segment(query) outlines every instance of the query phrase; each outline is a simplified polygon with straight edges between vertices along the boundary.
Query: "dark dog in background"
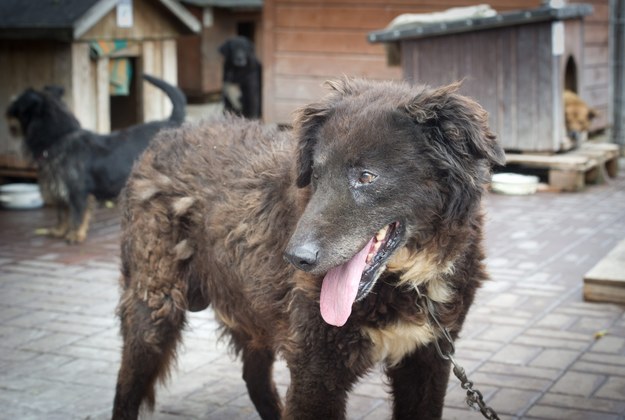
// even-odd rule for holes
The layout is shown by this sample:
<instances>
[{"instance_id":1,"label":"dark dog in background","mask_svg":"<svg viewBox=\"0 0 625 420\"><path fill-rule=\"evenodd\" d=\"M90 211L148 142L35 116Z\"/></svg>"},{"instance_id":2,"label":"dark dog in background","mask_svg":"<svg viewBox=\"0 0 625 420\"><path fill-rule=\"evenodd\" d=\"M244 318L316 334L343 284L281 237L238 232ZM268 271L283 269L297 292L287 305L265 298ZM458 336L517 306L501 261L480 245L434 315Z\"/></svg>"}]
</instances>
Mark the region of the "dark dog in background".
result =
<instances>
[{"instance_id":1,"label":"dark dog in background","mask_svg":"<svg viewBox=\"0 0 625 420\"><path fill-rule=\"evenodd\" d=\"M257 119L261 117L261 65L254 53L254 46L246 37L238 36L228 40L219 47L219 52L224 56L223 75L223 98L225 111L251 119Z\"/></svg>"},{"instance_id":2,"label":"dark dog in background","mask_svg":"<svg viewBox=\"0 0 625 420\"><path fill-rule=\"evenodd\" d=\"M45 201L58 207L58 225L48 231L52 236L64 238L71 243L81 242L86 238L91 212L91 196L98 200L104 200L116 198L125 183L134 162L160 129L181 125L185 117L186 98L179 89L151 76L144 75L145 79L165 92L173 103L173 111L168 120L155 121L137 125L105 135L98 134L81 128L80 123L61 100L62 88L55 86L48 86L41 91L27 89L11 103L6 113L12 133L23 137L25 151L37 164L39 182Z\"/></svg>"},{"instance_id":3,"label":"dark dog in background","mask_svg":"<svg viewBox=\"0 0 625 420\"><path fill-rule=\"evenodd\" d=\"M455 340L479 286L487 277L483 263L481 198L493 164L504 164L504 154L487 125L487 114L477 103L457 93L457 84L433 90L401 83L343 80L331 83L333 90L325 99L299 110L293 133L232 116L220 121L205 121L162 132L137 162L122 195L122 294L118 310L124 343L112 418L136 419L142 403L153 407L157 380L168 377L186 321L186 311L200 311L211 305L220 326L243 361L243 376L251 399L262 419L344 419L348 393L357 381L379 362L384 363L394 397L394 419L440 419L451 363L437 354L435 343L446 328ZM278 352L285 357L292 376L284 407L271 377L272 365ZM434 312L442 327L427 319Z\"/></svg>"}]
</instances>

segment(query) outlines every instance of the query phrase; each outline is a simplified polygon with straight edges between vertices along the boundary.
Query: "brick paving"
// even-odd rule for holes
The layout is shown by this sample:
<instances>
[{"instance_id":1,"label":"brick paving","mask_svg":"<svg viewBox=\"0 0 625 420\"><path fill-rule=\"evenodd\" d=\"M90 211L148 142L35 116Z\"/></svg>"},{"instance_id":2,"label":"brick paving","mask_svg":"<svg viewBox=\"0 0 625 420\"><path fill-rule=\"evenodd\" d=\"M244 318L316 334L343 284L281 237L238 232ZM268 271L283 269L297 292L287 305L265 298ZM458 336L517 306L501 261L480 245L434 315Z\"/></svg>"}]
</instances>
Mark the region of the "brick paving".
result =
<instances>
[{"instance_id":1,"label":"brick paving","mask_svg":"<svg viewBox=\"0 0 625 420\"><path fill-rule=\"evenodd\" d=\"M617 178L604 185L591 186L582 192L565 194L543 193L522 197L488 195L486 203L488 214L486 242L489 256L487 262L493 279L480 292L456 348L458 360L502 419L625 419L625 306L585 302L582 298L583 275L625 235L625 170ZM68 246L60 241L34 235L35 228L52 225L53 210L0 211L0 419L104 419L109 417L119 359L120 340L114 312L118 294L118 210L102 208L97 211L90 237L82 246ZM210 311L191 315L176 369L167 385L158 390L156 412L143 418L160 419L258 419L247 396L239 364L218 339ZM390 417L389 404L380 373L375 371L357 385L349 400L349 419L377 420ZM452 376L446 402L445 419L479 419L481 414L469 411L463 400L464 392ZM276 379L282 394L288 385L288 374L283 363L277 364ZM594 337L600 331L608 332L601 338Z\"/></svg>"}]
</instances>

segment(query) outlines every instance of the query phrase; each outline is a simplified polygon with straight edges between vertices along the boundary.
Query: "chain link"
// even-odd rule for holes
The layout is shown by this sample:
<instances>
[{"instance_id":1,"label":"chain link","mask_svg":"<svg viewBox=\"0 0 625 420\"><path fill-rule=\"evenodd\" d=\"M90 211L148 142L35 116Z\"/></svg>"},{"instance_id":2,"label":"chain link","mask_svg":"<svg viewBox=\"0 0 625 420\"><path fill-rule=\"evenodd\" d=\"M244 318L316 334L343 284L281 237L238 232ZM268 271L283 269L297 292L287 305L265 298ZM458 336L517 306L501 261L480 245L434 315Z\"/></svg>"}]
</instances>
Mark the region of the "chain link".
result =
<instances>
[{"instance_id":1,"label":"chain link","mask_svg":"<svg viewBox=\"0 0 625 420\"><path fill-rule=\"evenodd\" d=\"M475 410L479 410L486 419L493 420L499 420L497 413L489 406L484 402L482 393L477 389L473 388L474 384L469 380L463 367L458 364L455 358L455 347L451 336L448 329L442 326L435 314L435 308L433 303L426 294L422 294L417 287L416 290L418 295L416 303L418 307L423 309L424 307L420 305L420 301L424 301L428 317L428 321L432 327L436 327L442 333L442 337L450 348L446 351L442 350L438 339L433 342L439 355L442 359L450 361L453 367L453 372L460 382L462 388L467 391L466 402L469 407Z\"/></svg>"}]
</instances>

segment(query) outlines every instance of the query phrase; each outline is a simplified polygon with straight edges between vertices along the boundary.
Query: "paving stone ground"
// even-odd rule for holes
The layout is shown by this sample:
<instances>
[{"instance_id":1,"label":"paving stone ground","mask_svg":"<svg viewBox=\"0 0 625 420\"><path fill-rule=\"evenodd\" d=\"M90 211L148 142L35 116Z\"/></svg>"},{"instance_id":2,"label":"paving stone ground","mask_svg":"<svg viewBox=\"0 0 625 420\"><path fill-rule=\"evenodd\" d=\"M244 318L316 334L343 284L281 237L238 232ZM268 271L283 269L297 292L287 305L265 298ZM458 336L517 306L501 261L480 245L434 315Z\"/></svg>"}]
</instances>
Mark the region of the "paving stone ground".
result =
<instances>
[{"instance_id":1,"label":"paving stone ground","mask_svg":"<svg viewBox=\"0 0 625 420\"><path fill-rule=\"evenodd\" d=\"M625 306L582 301L583 275L625 236L625 171L604 185L591 186L579 193L544 193L520 197L489 194L486 200L487 217L486 242L492 280L480 291L457 346L457 359L502 419L625 419ZM52 225L55 213L48 208L33 211L0 211L0 419L106 419L110 415L121 342L114 312L118 296L119 230L118 209L98 209L91 233L84 245L69 246L60 241L34 235L35 228ZM146 419L258 419L247 396L240 365L218 339L210 311L191 315L176 369L167 385L158 389L156 412L142 416ZM390 418L389 404L380 371L374 371L356 387L349 400L349 418L373 420ZM446 402L445 419L479 419L481 414L469 411L464 402L464 392L452 376ZM282 361L276 368L276 379L282 394L288 385L288 374Z\"/></svg>"}]
</instances>

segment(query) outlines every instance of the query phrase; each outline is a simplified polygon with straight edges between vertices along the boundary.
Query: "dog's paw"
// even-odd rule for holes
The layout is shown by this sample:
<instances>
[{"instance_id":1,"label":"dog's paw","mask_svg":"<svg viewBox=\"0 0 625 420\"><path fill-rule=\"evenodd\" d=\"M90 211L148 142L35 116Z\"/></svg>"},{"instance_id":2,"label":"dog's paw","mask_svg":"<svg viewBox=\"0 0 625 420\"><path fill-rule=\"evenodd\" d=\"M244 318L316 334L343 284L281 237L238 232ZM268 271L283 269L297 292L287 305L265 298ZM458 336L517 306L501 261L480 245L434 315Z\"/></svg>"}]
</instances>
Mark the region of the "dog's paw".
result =
<instances>
[{"instance_id":1,"label":"dog's paw","mask_svg":"<svg viewBox=\"0 0 625 420\"><path fill-rule=\"evenodd\" d=\"M45 228L38 228L33 232L38 236L46 236L51 235L51 229Z\"/></svg>"},{"instance_id":2,"label":"dog's paw","mask_svg":"<svg viewBox=\"0 0 625 420\"><path fill-rule=\"evenodd\" d=\"M67 228L56 227L54 228L39 228L35 229L35 235L42 236L48 236L56 238L64 238L67 234Z\"/></svg>"},{"instance_id":3,"label":"dog's paw","mask_svg":"<svg viewBox=\"0 0 625 420\"><path fill-rule=\"evenodd\" d=\"M83 242L86 238L86 233L81 232L77 231L69 231L65 236L65 240L66 240L68 244L78 244Z\"/></svg>"},{"instance_id":4,"label":"dog's paw","mask_svg":"<svg viewBox=\"0 0 625 420\"><path fill-rule=\"evenodd\" d=\"M52 237L59 238L63 238L68 234L67 229L68 228L60 227L54 227L56 228L48 229L48 235Z\"/></svg>"}]
</instances>

